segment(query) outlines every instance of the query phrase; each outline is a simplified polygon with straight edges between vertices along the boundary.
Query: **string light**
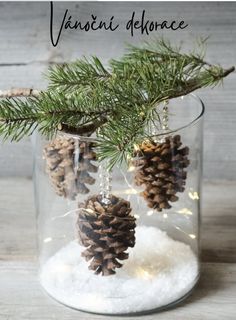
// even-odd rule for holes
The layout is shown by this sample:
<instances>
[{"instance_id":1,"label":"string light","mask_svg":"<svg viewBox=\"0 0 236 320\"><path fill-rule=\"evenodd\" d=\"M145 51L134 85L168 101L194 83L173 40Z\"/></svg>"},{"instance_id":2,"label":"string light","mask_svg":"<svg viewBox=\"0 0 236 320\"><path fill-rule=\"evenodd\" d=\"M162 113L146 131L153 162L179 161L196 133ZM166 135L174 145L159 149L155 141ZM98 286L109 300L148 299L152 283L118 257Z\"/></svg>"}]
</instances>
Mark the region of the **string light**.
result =
<instances>
[{"instance_id":1,"label":"string light","mask_svg":"<svg viewBox=\"0 0 236 320\"><path fill-rule=\"evenodd\" d=\"M120 195L124 194L129 195L138 194L138 191L132 188L133 189L118 190L114 190L113 193L115 195Z\"/></svg>"},{"instance_id":2,"label":"string light","mask_svg":"<svg viewBox=\"0 0 236 320\"><path fill-rule=\"evenodd\" d=\"M131 172L135 170L136 169L135 166L131 165L130 165L128 169L128 172Z\"/></svg>"},{"instance_id":3,"label":"string light","mask_svg":"<svg viewBox=\"0 0 236 320\"><path fill-rule=\"evenodd\" d=\"M53 237L48 237L43 240L44 243L48 243L56 239L61 239L66 238L66 235L62 235L61 237L57 237L51 238Z\"/></svg>"},{"instance_id":4,"label":"string light","mask_svg":"<svg viewBox=\"0 0 236 320\"><path fill-rule=\"evenodd\" d=\"M75 210L71 210L62 215L53 217L50 219L53 221L60 218L63 218L71 214L76 214L74 213L78 212L78 209L73 209Z\"/></svg>"},{"instance_id":5,"label":"string light","mask_svg":"<svg viewBox=\"0 0 236 320\"><path fill-rule=\"evenodd\" d=\"M127 154L126 158L128 162L129 161L132 159L132 158L130 154Z\"/></svg>"},{"instance_id":6,"label":"string light","mask_svg":"<svg viewBox=\"0 0 236 320\"><path fill-rule=\"evenodd\" d=\"M190 191L188 194L191 199L194 200L199 200L199 196L197 192L195 191Z\"/></svg>"},{"instance_id":7,"label":"string light","mask_svg":"<svg viewBox=\"0 0 236 320\"><path fill-rule=\"evenodd\" d=\"M125 190L125 193L128 194L137 194L138 192L129 182L127 179L127 178L124 172L122 171L124 170L121 170L121 174L122 174L127 185L130 189Z\"/></svg>"},{"instance_id":8,"label":"string light","mask_svg":"<svg viewBox=\"0 0 236 320\"><path fill-rule=\"evenodd\" d=\"M188 215L192 215L192 211L191 211L187 208L183 208L179 210L178 209L177 213Z\"/></svg>"},{"instance_id":9,"label":"string light","mask_svg":"<svg viewBox=\"0 0 236 320\"><path fill-rule=\"evenodd\" d=\"M58 264L60 265L55 265L54 268L53 272L61 274L63 274L71 272L71 266L70 266L66 264Z\"/></svg>"},{"instance_id":10,"label":"string light","mask_svg":"<svg viewBox=\"0 0 236 320\"><path fill-rule=\"evenodd\" d=\"M137 190L133 189L127 189L123 192L126 194L130 194L128 195L132 194L136 194L139 192Z\"/></svg>"},{"instance_id":11,"label":"string light","mask_svg":"<svg viewBox=\"0 0 236 320\"><path fill-rule=\"evenodd\" d=\"M195 239L196 237L196 235L194 234L189 234L187 233L179 227L177 226L175 226L176 229L182 232L187 235L192 239Z\"/></svg>"},{"instance_id":12,"label":"string light","mask_svg":"<svg viewBox=\"0 0 236 320\"><path fill-rule=\"evenodd\" d=\"M136 272L137 276L140 278L147 280L153 277L152 276L148 271L147 271L141 268L138 268Z\"/></svg>"},{"instance_id":13,"label":"string light","mask_svg":"<svg viewBox=\"0 0 236 320\"><path fill-rule=\"evenodd\" d=\"M84 208L85 209L82 209L88 213L92 213L90 214L94 213L94 210L93 210L89 208Z\"/></svg>"}]
</instances>

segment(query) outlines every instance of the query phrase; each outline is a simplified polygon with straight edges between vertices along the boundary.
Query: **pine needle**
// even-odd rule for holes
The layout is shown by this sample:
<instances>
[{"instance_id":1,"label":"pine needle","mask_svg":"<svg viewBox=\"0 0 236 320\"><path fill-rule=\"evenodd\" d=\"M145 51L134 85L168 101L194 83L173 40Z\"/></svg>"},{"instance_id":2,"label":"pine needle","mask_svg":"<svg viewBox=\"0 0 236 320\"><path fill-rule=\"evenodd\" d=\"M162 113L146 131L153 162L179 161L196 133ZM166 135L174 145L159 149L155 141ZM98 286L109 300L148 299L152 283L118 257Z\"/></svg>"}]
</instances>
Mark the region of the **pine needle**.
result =
<instances>
[{"instance_id":1,"label":"pine needle","mask_svg":"<svg viewBox=\"0 0 236 320\"><path fill-rule=\"evenodd\" d=\"M224 70L221 66L212 65L204 60L205 48L205 40L199 48L199 52L182 53L180 47L173 47L169 41L162 38L151 43L144 43L143 47L128 46L126 54L118 60L111 60L107 69L97 57L79 59L74 63L53 66L49 70L47 76L49 82L48 89L35 97L27 97L23 100L18 98L0 100L0 134L4 139L19 140L27 135L31 135L36 128L45 136L52 137L60 128L82 135L90 135L96 132L98 137L98 153L99 159L109 159L110 168L116 164L127 162L133 153L134 145L139 143L146 138L146 127L152 123L154 117L160 122L161 118L157 107L161 102L188 94L203 87L213 87L221 83L222 79L234 71L234 67Z\"/></svg>"}]
</instances>

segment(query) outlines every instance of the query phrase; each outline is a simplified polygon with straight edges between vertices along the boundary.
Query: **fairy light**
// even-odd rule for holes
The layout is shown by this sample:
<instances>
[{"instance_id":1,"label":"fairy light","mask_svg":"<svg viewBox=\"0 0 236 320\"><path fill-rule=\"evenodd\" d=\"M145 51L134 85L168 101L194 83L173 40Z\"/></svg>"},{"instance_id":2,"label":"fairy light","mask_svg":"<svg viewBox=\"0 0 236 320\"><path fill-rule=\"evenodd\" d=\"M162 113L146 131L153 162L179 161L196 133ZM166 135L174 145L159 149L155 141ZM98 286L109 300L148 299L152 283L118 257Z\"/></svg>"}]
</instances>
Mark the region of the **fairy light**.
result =
<instances>
[{"instance_id":1,"label":"fairy light","mask_svg":"<svg viewBox=\"0 0 236 320\"><path fill-rule=\"evenodd\" d=\"M133 194L137 194L138 192L129 182L127 179L127 178L124 172L122 171L124 170L121 170L121 174L122 174L126 183L129 188L130 189L127 189L123 192L126 194L130 194L128 195Z\"/></svg>"},{"instance_id":2,"label":"fairy light","mask_svg":"<svg viewBox=\"0 0 236 320\"><path fill-rule=\"evenodd\" d=\"M168 218L168 214L166 213L164 213L163 216L163 218L166 218L164 219Z\"/></svg>"},{"instance_id":3,"label":"fairy light","mask_svg":"<svg viewBox=\"0 0 236 320\"><path fill-rule=\"evenodd\" d=\"M137 220L138 219L141 217L137 214L134 214L134 216Z\"/></svg>"},{"instance_id":4,"label":"fairy light","mask_svg":"<svg viewBox=\"0 0 236 320\"><path fill-rule=\"evenodd\" d=\"M129 195L133 194L137 194L139 192L137 190L133 189L127 189L123 192L121 192Z\"/></svg>"},{"instance_id":5,"label":"fairy light","mask_svg":"<svg viewBox=\"0 0 236 320\"><path fill-rule=\"evenodd\" d=\"M52 222L53 221L57 219L63 218L69 215L74 214L79 211L77 210L79 209L75 209L71 210L62 215L56 216L51 218Z\"/></svg>"},{"instance_id":6,"label":"fairy light","mask_svg":"<svg viewBox=\"0 0 236 320\"><path fill-rule=\"evenodd\" d=\"M54 240L59 239L65 239L66 237L66 235L63 235L59 237L53 237L55 238L49 237L45 238L43 241L44 243L48 243Z\"/></svg>"},{"instance_id":7,"label":"fairy light","mask_svg":"<svg viewBox=\"0 0 236 320\"><path fill-rule=\"evenodd\" d=\"M132 158L130 154L127 154L126 158L128 162L129 161L132 159Z\"/></svg>"},{"instance_id":8,"label":"fairy light","mask_svg":"<svg viewBox=\"0 0 236 320\"><path fill-rule=\"evenodd\" d=\"M134 144L134 149L135 151L139 151L140 149L138 145L136 144Z\"/></svg>"},{"instance_id":9,"label":"fairy light","mask_svg":"<svg viewBox=\"0 0 236 320\"><path fill-rule=\"evenodd\" d=\"M60 265L55 265L54 268L53 272L56 273L60 274L58 275L65 274L71 272L71 266L70 266L66 264L58 264Z\"/></svg>"},{"instance_id":10,"label":"fairy light","mask_svg":"<svg viewBox=\"0 0 236 320\"><path fill-rule=\"evenodd\" d=\"M128 169L128 172L131 172L135 170L136 169L135 166L131 165L130 165Z\"/></svg>"},{"instance_id":11,"label":"fairy light","mask_svg":"<svg viewBox=\"0 0 236 320\"><path fill-rule=\"evenodd\" d=\"M193 200L199 200L199 196L197 192L195 191L189 191L188 196L189 194L189 197Z\"/></svg>"},{"instance_id":12,"label":"fairy light","mask_svg":"<svg viewBox=\"0 0 236 320\"><path fill-rule=\"evenodd\" d=\"M187 235L192 239L195 239L196 237L196 235L194 234L189 234L184 231L184 230L177 226L175 226L176 229L182 232Z\"/></svg>"},{"instance_id":13,"label":"fairy light","mask_svg":"<svg viewBox=\"0 0 236 320\"><path fill-rule=\"evenodd\" d=\"M152 275L147 271L142 268L138 268L136 272L136 273L138 277L143 279L148 280L152 278Z\"/></svg>"},{"instance_id":14,"label":"fairy light","mask_svg":"<svg viewBox=\"0 0 236 320\"><path fill-rule=\"evenodd\" d=\"M153 210L149 210L147 213L147 216L152 216L154 212Z\"/></svg>"},{"instance_id":15,"label":"fairy light","mask_svg":"<svg viewBox=\"0 0 236 320\"><path fill-rule=\"evenodd\" d=\"M91 214L95 211L89 208L85 208L84 211L88 212L86 213L91 213Z\"/></svg>"},{"instance_id":16,"label":"fairy light","mask_svg":"<svg viewBox=\"0 0 236 320\"><path fill-rule=\"evenodd\" d=\"M113 193L115 195L123 195L121 194L125 195L123 194L130 196L130 195L134 195L139 193L137 190L133 189L127 189L123 190L114 190Z\"/></svg>"},{"instance_id":17,"label":"fairy light","mask_svg":"<svg viewBox=\"0 0 236 320\"><path fill-rule=\"evenodd\" d=\"M183 208L181 209L176 212L182 214L187 215L192 215L193 214L192 211L191 211L187 208Z\"/></svg>"}]
</instances>

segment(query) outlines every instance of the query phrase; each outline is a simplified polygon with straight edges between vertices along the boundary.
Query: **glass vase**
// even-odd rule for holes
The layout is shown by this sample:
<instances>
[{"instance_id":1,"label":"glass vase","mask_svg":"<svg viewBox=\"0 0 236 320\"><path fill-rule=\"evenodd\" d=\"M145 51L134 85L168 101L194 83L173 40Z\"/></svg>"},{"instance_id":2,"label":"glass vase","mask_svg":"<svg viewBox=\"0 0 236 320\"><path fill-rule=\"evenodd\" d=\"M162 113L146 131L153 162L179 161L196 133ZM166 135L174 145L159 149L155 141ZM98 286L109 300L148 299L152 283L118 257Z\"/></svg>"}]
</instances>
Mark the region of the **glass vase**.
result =
<instances>
[{"instance_id":1,"label":"glass vase","mask_svg":"<svg viewBox=\"0 0 236 320\"><path fill-rule=\"evenodd\" d=\"M137 149L136 155L127 166L115 166L111 172L107 171L104 163L99 163L96 159L96 139L61 133L49 141L38 134L34 137L34 151L35 157L34 176L38 226L40 277L41 285L51 297L67 306L80 310L103 314L138 314L165 309L183 300L192 291L199 277L200 235L200 213L202 158L202 130L204 106L200 99L193 95L172 99L168 105L168 124L162 134L154 137L152 143L145 141Z\"/></svg>"}]
</instances>

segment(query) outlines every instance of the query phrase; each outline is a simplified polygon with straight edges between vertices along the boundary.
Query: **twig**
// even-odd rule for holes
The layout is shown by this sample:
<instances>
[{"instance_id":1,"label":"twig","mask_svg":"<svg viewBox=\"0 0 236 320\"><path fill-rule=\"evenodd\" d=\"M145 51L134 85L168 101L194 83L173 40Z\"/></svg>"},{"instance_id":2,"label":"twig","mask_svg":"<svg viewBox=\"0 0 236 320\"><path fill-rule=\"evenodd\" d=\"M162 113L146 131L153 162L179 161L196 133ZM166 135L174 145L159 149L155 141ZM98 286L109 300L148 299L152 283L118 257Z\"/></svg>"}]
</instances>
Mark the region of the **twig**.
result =
<instances>
[{"instance_id":1,"label":"twig","mask_svg":"<svg viewBox=\"0 0 236 320\"><path fill-rule=\"evenodd\" d=\"M13 89L5 90L0 90L0 98L5 98L22 97L27 97L31 96L34 97L38 97L41 91L30 88L11 88Z\"/></svg>"},{"instance_id":2,"label":"twig","mask_svg":"<svg viewBox=\"0 0 236 320\"><path fill-rule=\"evenodd\" d=\"M229 75L231 73L235 71L235 67L233 65L231 68L224 70L223 75L223 77L225 77Z\"/></svg>"},{"instance_id":3,"label":"twig","mask_svg":"<svg viewBox=\"0 0 236 320\"><path fill-rule=\"evenodd\" d=\"M190 79L192 80L187 81L184 88L178 92L160 98L157 102L159 103L164 101L167 100L183 96L188 94L198 89L202 88L202 84L198 83L195 83L194 79ZM224 72L219 76L218 77L219 79L223 78L227 76L231 73L235 71L235 67L233 65L231 68L224 70Z\"/></svg>"},{"instance_id":4,"label":"twig","mask_svg":"<svg viewBox=\"0 0 236 320\"><path fill-rule=\"evenodd\" d=\"M105 117L103 117L99 120L95 121L92 123L82 125L79 127L78 128L72 127L66 124L62 123L59 131L61 131L73 134L82 135L90 135L107 122L109 120Z\"/></svg>"}]
</instances>

